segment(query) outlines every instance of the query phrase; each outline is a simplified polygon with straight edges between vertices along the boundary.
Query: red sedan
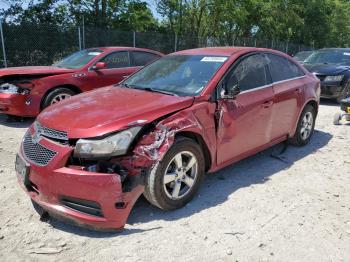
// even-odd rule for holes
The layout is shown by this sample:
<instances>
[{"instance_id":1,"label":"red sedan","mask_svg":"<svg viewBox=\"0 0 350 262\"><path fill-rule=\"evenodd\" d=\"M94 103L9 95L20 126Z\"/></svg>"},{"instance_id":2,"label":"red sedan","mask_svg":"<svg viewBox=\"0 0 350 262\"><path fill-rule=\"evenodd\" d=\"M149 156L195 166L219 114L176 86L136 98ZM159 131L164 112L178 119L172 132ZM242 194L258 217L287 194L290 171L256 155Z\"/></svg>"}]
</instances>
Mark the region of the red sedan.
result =
<instances>
[{"instance_id":1,"label":"red sedan","mask_svg":"<svg viewBox=\"0 0 350 262\"><path fill-rule=\"evenodd\" d=\"M162 56L162 54L153 50L123 47L103 47L88 49L73 54L51 66L40 66L23 67L0 69L0 113L10 115L26 117L34 117L43 109L53 104L68 98L74 95L97 88L118 83L145 65Z\"/></svg>"},{"instance_id":2,"label":"red sedan","mask_svg":"<svg viewBox=\"0 0 350 262\"><path fill-rule=\"evenodd\" d=\"M117 86L111 86L80 95L48 108L41 113L26 134L16 161L16 168L19 181L32 200L35 206L50 214L81 225L89 225L96 229L108 229L123 228L132 207L142 193L153 204L164 210L170 210L182 207L193 198L205 173L211 173L283 141L287 140L298 146L306 145L311 139L317 115L320 95L320 84L318 80L290 57L280 52L267 49L228 48L208 48L183 51L166 56L147 66Z\"/></svg>"}]
</instances>

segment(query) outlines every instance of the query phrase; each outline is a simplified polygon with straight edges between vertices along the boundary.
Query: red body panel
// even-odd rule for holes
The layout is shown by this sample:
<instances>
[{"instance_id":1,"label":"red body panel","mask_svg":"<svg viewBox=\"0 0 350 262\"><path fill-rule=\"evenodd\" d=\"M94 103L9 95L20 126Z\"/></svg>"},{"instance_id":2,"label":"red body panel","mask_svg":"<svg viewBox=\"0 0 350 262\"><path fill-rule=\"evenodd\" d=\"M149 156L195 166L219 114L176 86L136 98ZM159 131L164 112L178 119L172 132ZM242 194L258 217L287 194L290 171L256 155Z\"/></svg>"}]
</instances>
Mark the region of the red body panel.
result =
<instances>
[{"instance_id":1,"label":"red body panel","mask_svg":"<svg viewBox=\"0 0 350 262\"><path fill-rule=\"evenodd\" d=\"M218 84L232 64L241 56L251 52L271 52L292 59L279 52L265 49L249 48L210 48L183 51L179 54L225 55L229 57L198 97L178 97L127 88L109 87L84 94L50 107L39 115L38 120L43 126L66 132L71 139L97 137L125 129L142 120L142 125L156 123L155 127L143 134L136 142L128 155L113 160L128 170L129 176L137 177L161 160L178 135L186 135L196 139L207 155L206 169L212 172L289 138L294 135L300 114L307 103L319 103L320 82L305 70L305 76L240 93L233 99L210 100ZM82 171L67 165L67 159L72 153L73 147L58 145L46 139L38 142L59 153L53 161L45 167L32 166L30 178L39 188L39 194L29 193L32 199L48 210L69 217L77 222L91 225L98 228L119 228L123 227L132 206L143 191L143 186L135 186L131 192L122 192L120 176L116 174L105 174ZM103 219L77 213L62 206L58 201L59 194L99 202L105 215ZM126 208L122 210L116 209L114 204L119 201L127 202Z\"/></svg>"},{"instance_id":2,"label":"red body panel","mask_svg":"<svg viewBox=\"0 0 350 262\"><path fill-rule=\"evenodd\" d=\"M95 57L88 63L80 69L66 69L53 66L39 66L19 67L0 69L0 78L5 77L14 77L18 76L31 78L30 82L33 84L30 94L23 95L19 94L12 95L9 99L0 92L0 113L11 115L26 117L36 117L40 112L43 99L48 92L53 89L62 86L68 87L79 93L89 91L98 88L118 83L141 68L141 67L114 68L108 69L103 69L96 71L90 69L94 64L107 55L113 52L122 51L143 51L161 56L163 55L158 52L146 49L123 47L104 47L99 49L103 52Z\"/></svg>"},{"instance_id":3,"label":"red body panel","mask_svg":"<svg viewBox=\"0 0 350 262\"><path fill-rule=\"evenodd\" d=\"M13 75L54 75L72 73L76 71L71 69L66 69L53 66L26 66L24 67L14 67L4 68L0 70L0 77L4 76Z\"/></svg>"},{"instance_id":4,"label":"red body panel","mask_svg":"<svg viewBox=\"0 0 350 262\"><path fill-rule=\"evenodd\" d=\"M127 128L134 122L142 119L144 123L148 123L166 114L172 113L192 105L193 101L193 97L171 97L156 93L146 92L139 90L111 86L87 93L76 96L66 101L64 101L45 110L38 116L38 120L45 126L49 126L54 129L60 130L65 125L69 138L78 138L95 137ZM69 113L69 118L63 117Z\"/></svg>"},{"instance_id":5,"label":"red body panel","mask_svg":"<svg viewBox=\"0 0 350 262\"><path fill-rule=\"evenodd\" d=\"M67 160L72 152L72 148L51 143L43 138L40 144L58 153L57 156L47 166L43 167L31 165L30 179L36 186L37 191L28 191L31 198L48 211L54 214L63 214L72 220L79 224L84 223L89 224L97 228L105 228L109 229L116 228L123 228L133 204L138 199L134 196L142 194L143 190L142 186L135 187L130 193L122 194L121 182L118 174L109 174L95 173L83 171L73 167L66 167ZM60 197L68 196L88 200L94 201L100 204L104 217L97 217L86 215L63 206L60 202ZM115 202L124 202L125 206L121 209L116 209ZM25 159L23 151L19 154ZM20 177L18 177L21 184L24 184ZM28 131L33 133L32 129Z\"/></svg>"},{"instance_id":6,"label":"red body panel","mask_svg":"<svg viewBox=\"0 0 350 262\"><path fill-rule=\"evenodd\" d=\"M221 100L219 108L220 116L217 135L218 144L217 153L218 157L217 162L218 165L230 162L233 158L237 158L243 153L253 150L258 147L268 144L271 140L273 90L271 86L252 93L248 92L239 94L235 100ZM252 126L258 126L258 129L252 128Z\"/></svg>"},{"instance_id":7,"label":"red body panel","mask_svg":"<svg viewBox=\"0 0 350 262\"><path fill-rule=\"evenodd\" d=\"M278 83L273 85L274 93L273 118L272 127L272 139L276 139L286 135L292 136L295 122L297 122L299 115L300 108L302 108L304 103L305 84L303 78L299 78L288 82L284 82ZM290 87L293 85L293 88Z\"/></svg>"}]
</instances>

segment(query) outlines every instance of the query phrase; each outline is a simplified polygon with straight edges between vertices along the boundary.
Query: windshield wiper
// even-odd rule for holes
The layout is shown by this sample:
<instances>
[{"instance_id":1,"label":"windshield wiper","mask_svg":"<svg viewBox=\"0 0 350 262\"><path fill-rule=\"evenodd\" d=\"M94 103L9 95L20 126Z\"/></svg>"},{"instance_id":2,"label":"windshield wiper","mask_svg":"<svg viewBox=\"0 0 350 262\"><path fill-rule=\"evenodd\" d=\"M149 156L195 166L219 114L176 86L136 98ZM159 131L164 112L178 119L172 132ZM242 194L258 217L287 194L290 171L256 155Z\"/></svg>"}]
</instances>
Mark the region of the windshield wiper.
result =
<instances>
[{"instance_id":1,"label":"windshield wiper","mask_svg":"<svg viewBox=\"0 0 350 262\"><path fill-rule=\"evenodd\" d=\"M160 93L173 96L178 96L177 94L167 91L156 89L147 87L145 88L135 88L138 89L145 90L147 91Z\"/></svg>"},{"instance_id":2,"label":"windshield wiper","mask_svg":"<svg viewBox=\"0 0 350 262\"><path fill-rule=\"evenodd\" d=\"M126 83L120 83L122 84L118 84L116 85L120 85L124 87L129 88L140 90L144 90L146 91L160 93L173 96L178 96L177 94L170 92L162 90L152 88L148 87L143 88L143 87L132 85L130 85Z\"/></svg>"}]
</instances>

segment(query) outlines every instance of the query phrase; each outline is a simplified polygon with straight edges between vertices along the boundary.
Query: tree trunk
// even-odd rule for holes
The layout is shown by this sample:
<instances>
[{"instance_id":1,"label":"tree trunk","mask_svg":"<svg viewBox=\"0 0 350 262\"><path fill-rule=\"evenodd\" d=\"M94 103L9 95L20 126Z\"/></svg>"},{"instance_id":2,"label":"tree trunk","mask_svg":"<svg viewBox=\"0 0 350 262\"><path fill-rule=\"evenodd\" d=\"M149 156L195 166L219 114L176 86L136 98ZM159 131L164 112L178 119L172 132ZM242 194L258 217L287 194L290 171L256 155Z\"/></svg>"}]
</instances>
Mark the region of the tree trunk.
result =
<instances>
[{"instance_id":1,"label":"tree trunk","mask_svg":"<svg viewBox=\"0 0 350 262\"><path fill-rule=\"evenodd\" d=\"M107 22L106 24L107 3L107 0L102 0L101 15L101 23L102 27L106 27Z\"/></svg>"},{"instance_id":2,"label":"tree trunk","mask_svg":"<svg viewBox=\"0 0 350 262\"><path fill-rule=\"evenodd\" d=\"M99 26L100 24L100 17L99 4L99 0L95 0L94 2L95 14L95 26Z\"/></svg>"}]
</instances>

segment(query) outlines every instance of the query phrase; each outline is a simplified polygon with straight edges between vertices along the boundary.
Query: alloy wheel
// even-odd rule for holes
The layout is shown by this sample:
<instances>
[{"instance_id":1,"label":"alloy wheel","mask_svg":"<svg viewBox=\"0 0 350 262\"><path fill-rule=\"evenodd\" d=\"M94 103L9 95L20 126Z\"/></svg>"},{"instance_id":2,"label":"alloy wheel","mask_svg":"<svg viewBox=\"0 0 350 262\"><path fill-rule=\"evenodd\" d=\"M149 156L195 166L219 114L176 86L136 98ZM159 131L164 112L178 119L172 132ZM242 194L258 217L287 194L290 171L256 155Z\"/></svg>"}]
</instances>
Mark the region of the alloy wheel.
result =
<instances>
[{"instance_id":1,"label":"alloy wheel","mask_svg":"<svg viewBox=\"0 0 350 262\"><path fill-rule=\"evenodd\" d=\"M195 183L198 176L198 163L197 159L194 154L188 151L183 151L175 155L175 156L169 163L166 169L163 180L164 190L166 194L170 199L177 200L181 199L189 193Z\"/></svg>"},{"instance_id":2,"label":"alloy wheel","mask_svg":"<svg viewBox=\"0 0 350 262\"><path fill-rule=\"evenodd\" d=\"M304 116L302 120L300 132L303 140L307 140L310 136L312 132L314 121L312 112L307 112Z\"/></svg>"},{"instance_id":3,"label":"alloy wheel","mask_svg":"<svg viewBox=\"0 0 350 262\"><path fill-rule=\"evenodd\" d=\"M53 98L50 105L52 105L64 100L70 98L71 96L71 95L66 93L62 93L60 94L59 94L53 97Z\"/></svg>"}]
</instances>

